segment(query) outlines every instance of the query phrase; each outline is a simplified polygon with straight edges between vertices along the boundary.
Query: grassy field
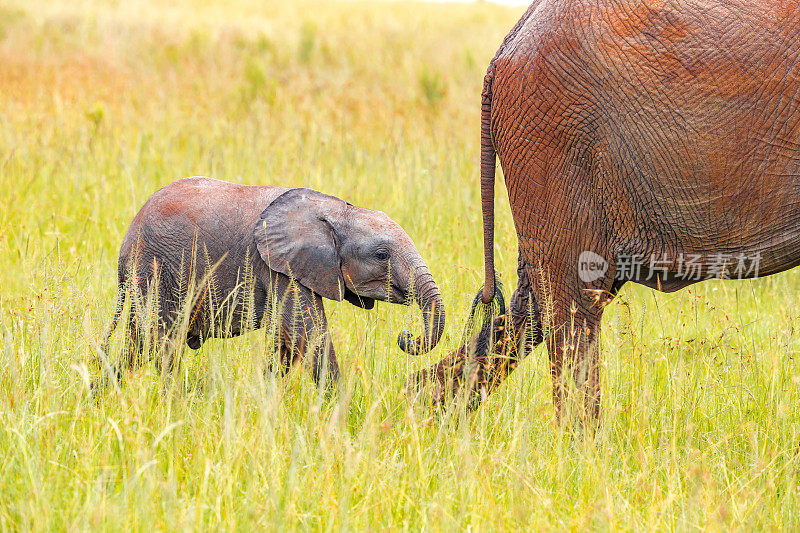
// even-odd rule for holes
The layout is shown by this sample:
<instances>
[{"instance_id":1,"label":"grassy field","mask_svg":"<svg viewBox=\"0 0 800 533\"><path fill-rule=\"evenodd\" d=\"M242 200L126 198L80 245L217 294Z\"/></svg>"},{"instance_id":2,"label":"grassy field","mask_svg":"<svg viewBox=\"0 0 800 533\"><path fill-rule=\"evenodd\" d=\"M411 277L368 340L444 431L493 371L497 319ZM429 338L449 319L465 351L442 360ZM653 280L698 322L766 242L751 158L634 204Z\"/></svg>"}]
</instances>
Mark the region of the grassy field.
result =
<instances>
[{"instance_id":1,"label":"grassy field","mask_svg":"<svg viewBox=\"0 0 800 533\"><path fill-rule=\"evenodd\" d=\"M595 435L579 434L556 425L544 350L540 347L477 413L434 416L408 403L401 390L406 375L437 360L459 344L470 299L483 282L478 187L479 96L484 69L499 43L524 9L482 4L322 3L205 0L162 2L1 0L0 16L0 530L240 529L399 530L607 529L796 528L800 522L800 386L800 319L797 271L752 282L710 282L669 295L628 286L604 315L604 421ZM165 395L152 364L128 376L120 391L109 390L96 404L86 397L88 380L99 373L97 343L112 314L118 245L134 213L152 192L175 178L200 174L246 183L309 186L388 213L408 230L437 279L449 312L448 334L433 354L407 357L394 344L398 329L420 327L419 310L383 304L370 312L330 301L326 304L344 376L337 400L320 401L307 373L296 371L281 381L264 372L270 345L260 332L186 351L178 388ZM515 285L516 239L503 188L498 193L498 260L508 291ZM122 347L118 334L111 354Z\"/></svg>"}]
</instances>

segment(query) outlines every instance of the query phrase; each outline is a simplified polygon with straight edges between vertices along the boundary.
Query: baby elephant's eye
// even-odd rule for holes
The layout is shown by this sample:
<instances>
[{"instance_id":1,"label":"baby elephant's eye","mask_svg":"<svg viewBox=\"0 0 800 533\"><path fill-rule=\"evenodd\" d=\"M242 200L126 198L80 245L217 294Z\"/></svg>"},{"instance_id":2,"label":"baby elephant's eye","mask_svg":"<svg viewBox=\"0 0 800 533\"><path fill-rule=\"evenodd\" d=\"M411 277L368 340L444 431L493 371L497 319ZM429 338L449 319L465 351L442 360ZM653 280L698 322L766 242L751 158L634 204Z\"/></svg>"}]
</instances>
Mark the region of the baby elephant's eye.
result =
<instances>
[{"instance_id":1,"label":"baby elephant's eye","mask_svg":"<svg viewBox=\"0 0 800 533\"><path fill-rule=\"evenodd\" d=\"M389 259L390 255L388 251L384 250L379 250L375 252L375 258L380 261L385 261Z\"/></svg>"}]
</instances>

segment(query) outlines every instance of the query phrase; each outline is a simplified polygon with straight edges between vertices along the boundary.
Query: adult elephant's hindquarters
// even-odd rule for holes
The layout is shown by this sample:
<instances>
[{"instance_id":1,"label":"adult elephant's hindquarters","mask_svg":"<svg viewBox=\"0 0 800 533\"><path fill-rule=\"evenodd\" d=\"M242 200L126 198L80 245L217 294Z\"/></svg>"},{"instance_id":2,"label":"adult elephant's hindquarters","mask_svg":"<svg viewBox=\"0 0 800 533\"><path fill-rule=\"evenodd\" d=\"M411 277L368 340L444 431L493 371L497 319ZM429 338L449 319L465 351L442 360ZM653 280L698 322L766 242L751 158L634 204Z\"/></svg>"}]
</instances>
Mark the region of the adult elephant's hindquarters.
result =
<instances>
[{"instance_id":1,"label":"adult elephant's hindquarters","mask_svg":"<svg viewBox=\"0 0 800 533\"><path fill-rule=\"evenodd\" d=\"M506 312L480 335L432 368L413 377L411 382L434 381L436 401L443 401L468 382L475 399L492 390L536 344L546 339L551 365L554 403L560 413L572 381L584 399L574 403L585 417L597 417L600 403L598 338L604 306L628 280L669 292L711 277L751 277L784 271L800 263L800 5L795 1L726 2L536 0L502 43L485 76L482 107L482 182L486 275L484 302L493 294L493 208L495 151L502 165L519 242L519 284ZM471 350L480 364L464 365Z\"/></svg>"}]
</instances>

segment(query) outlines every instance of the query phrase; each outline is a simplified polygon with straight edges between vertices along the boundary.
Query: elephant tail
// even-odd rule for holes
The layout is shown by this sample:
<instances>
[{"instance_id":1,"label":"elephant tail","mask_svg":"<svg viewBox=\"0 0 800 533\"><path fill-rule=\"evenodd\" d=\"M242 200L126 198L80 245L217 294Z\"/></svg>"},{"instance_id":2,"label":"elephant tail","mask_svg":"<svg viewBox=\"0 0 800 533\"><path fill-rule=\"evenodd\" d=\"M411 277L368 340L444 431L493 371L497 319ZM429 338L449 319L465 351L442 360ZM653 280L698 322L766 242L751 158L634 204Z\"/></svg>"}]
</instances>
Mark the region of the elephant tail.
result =
<instances>
[{"instance_id":1,"label":"elephant tail","mask_svg":"<svg viewBox=\"0 0 800 533\"><path fill-rule=\"evenodd\" d=\"M494 298L495 288L494 248L494 202L495 180L496 154L491 135L491 121L492 87L495 66L491 64L485 78L482 92L481 121L481 197L484 239L485 281L482 294L482 302L487 305Z\"/></svg>"},{"instance_id":2,"label":"elephant tail","mask_svg":"<svg viewBox=\"0 0 800 533\"><path fill-rule=\"evenodd\" d=\"M505 307L501 287L496 278L494 262L494 204L496 151L492 140L491 127L492 87L495 71L494 60L490 65L484 80L482 95L481 122L481 194L484 240L485 282L482 292L474 300L472 313L480 302L485 306L491 303L502 312ZM489 317L494 313L488 313Z\"/></svg>"},{"instance_id":3,"label":"elephant tail","mask_svg":"<svg viewBox=\"0 0 800 533\"><path fill-rule=\"evenodd\" d=\"M496 63L501 56L529 19L533 17L543 0L533 0L524 14L504 39L491 62L485 75L481 99L481 196L484 238L485 283L483 289L475 298L472 308L473 315L478 304L486 306L491 303L502 312L505 308L502 290L497 279L494 264L494 200L496 153L491 134L491 112L493 96L493 86L496 70Z\"/></svg>"}]
</instances>

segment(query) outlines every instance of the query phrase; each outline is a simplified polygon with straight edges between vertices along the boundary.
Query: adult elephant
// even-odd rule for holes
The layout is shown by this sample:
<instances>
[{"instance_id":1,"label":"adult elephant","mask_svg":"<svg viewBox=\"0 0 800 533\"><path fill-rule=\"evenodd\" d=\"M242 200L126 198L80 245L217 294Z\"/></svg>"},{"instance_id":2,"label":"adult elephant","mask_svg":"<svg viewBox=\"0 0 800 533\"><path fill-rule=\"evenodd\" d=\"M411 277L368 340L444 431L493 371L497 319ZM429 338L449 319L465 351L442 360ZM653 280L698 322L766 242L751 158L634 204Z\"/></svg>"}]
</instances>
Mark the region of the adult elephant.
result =
<instances>
[{"instance_id":1,"label":"adult elephant","mask_svg":"<svg viewBox=\"0 0 800 533\"><path fill-rule=\"evenodd\" d=\"M474 339L435 366L413 377L412 382L434 381L434 399L442 401L468 382L476 399L494 389L534 345L546 341L551 364L554 403L560 415L572 381L584 399L574 402L587 418L598 417L600 401L598 340L603 307L629 280L669 292L710 277L751 277L779 272L800 264L800 5L795 1L760 0L730 1L541 0L533 3L502 43L484 78L481 124L481 179L486 277L482 300L487 304L496 290L493 258L495 153L502 165L519 243L519 284L504 315L496 319ZM479 365L467 365L473 352ZM504 357L494 357L505 343Z\"/></svg>"}]
</instances>

